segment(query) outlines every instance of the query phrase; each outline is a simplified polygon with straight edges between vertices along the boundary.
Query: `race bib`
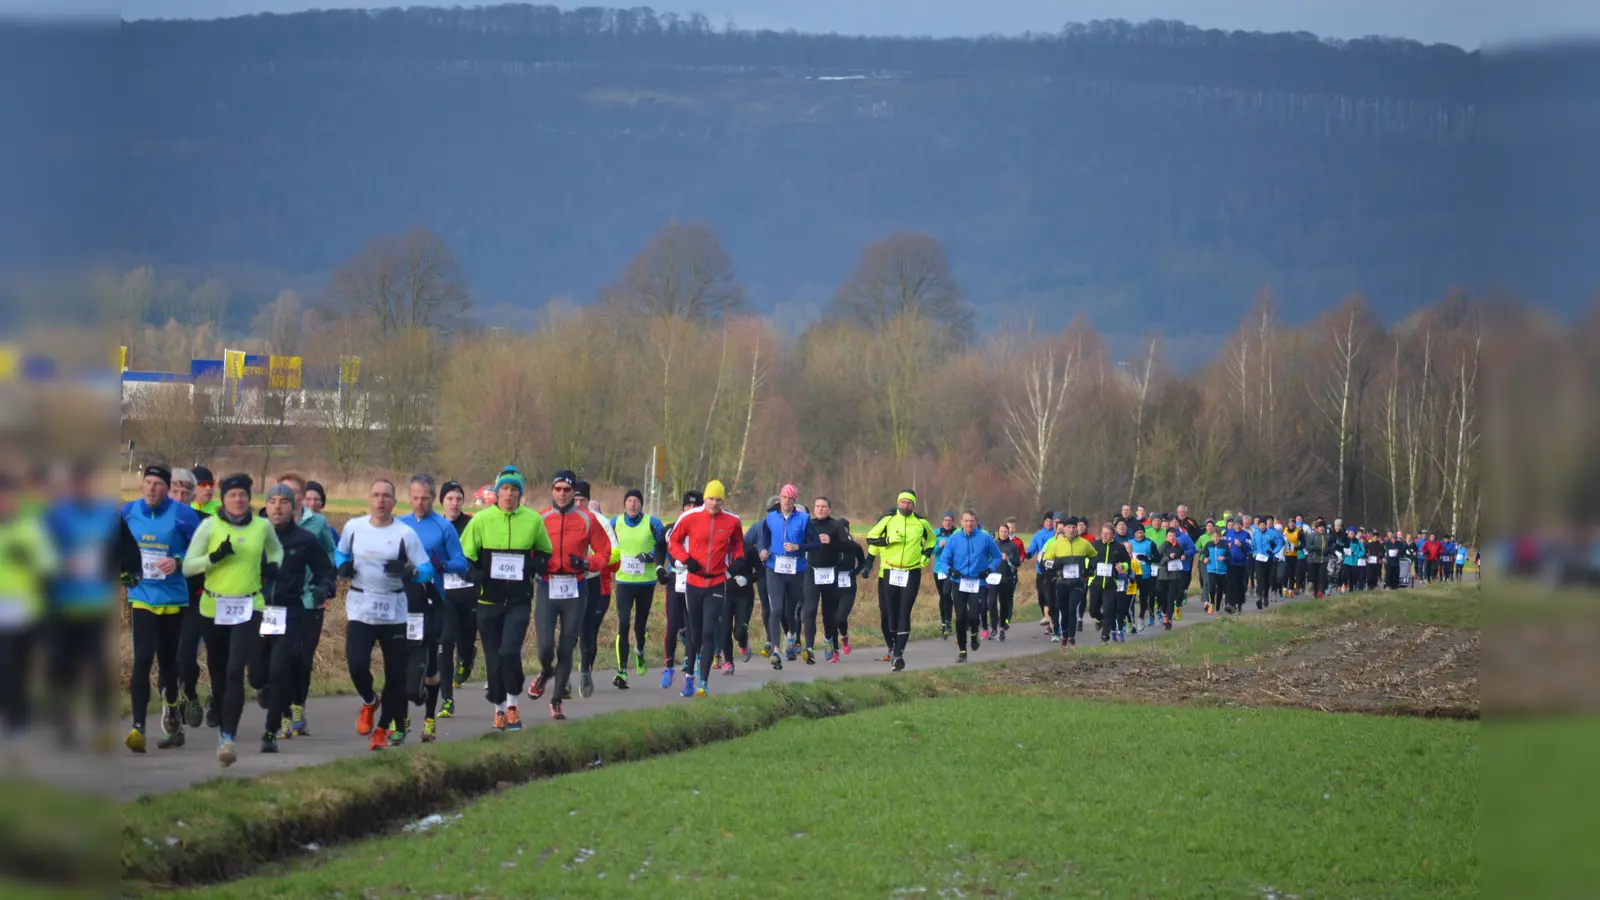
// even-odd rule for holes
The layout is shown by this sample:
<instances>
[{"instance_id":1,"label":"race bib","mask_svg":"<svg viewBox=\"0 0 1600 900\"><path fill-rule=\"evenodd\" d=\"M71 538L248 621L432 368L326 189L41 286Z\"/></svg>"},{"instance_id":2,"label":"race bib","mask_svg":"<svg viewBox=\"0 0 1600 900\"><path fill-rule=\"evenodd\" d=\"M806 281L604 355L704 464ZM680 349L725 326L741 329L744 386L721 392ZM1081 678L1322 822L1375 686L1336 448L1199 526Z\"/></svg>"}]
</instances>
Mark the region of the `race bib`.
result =
<instances>
[{"instance_id":1,"label":"race bib","mask_svg":"<svg viewBox=\"0 0 1600 900\"><path fill-rule=\"evenodd\" d=\"M987 584L996 586L1000 584L1002 580L1001 574L997 572L988 575L985 580Z\"/></svg>"},{"instance_id":2,"label":"race bib","mask_svg":"<svg viewBox=\"0 0 1600 900\"><path fill-rule=\"evenodd\" d=\"M214 625L219 626L233 626L249 621L252 617L254 600L253 596L214 596L215 608Z\"/></svg>"},{"instance_id":3,"label":"race bib","mask_svg":"<svg viewBox=\"0 0 1600 900\"><path fill-rule=\"evenodd\" d=\"M259 633L264 636L271 636L282 635L286 633L287 609L283 607L266 607L263 611L263 616L260 627Z\"/></svg>"},{"instance_id":4,"label":"race bib","mask_svg":"<svg viewBox=\"0 0 1600 900\"><path fill-rule=\"evenodd\" d=\"M1167 562L1167 570L1175 572L1179 572L1183 570L1183 561L1180 559L1174 559Z\"/></svg>"},{"instance_id":5,"label":"race bib","mask_svg":"<svg viewBox=\"0 0 1600 900\"><path fill-rule=\"evenodd\" d=\"M1117 581L1117 590L1125 592L1128 591L1128 579L1124 578L1119 578Z\"/></svg>"},{"instance_id":6,"label":"race bib","mask_svg":"<svg viewBox=\"0 0 1600 900\"><path fill-rule=\"evenodd\" d=\"M748 586L749 582L747 578L743 575L739 575L734 578L736 584L741 587Z\"/></svg>"},{"instance_id":7,"label":"race bib","mask_svg":"<svg viewBox=\"0 0 1600 900\"><path fill-rule=\"evenodd\" d=\"M347 618L351 621L358 621L373 624L393 624L401 621L400 616L404 609L404 594L378 594L360 591L351 591L347 596Z\"/></svg>"},{"instance_id":8,"label":"race bib","mask_svg":"<svg viewBox=\"0 0 1600 900\"><path fill-rule=\"evenodd\" d=\"M1368 563L1374 565L1378 562L1378 558L1375 556L1368 556Z\"/></svg>"},{"instance_id":9,"label":"race bib","mask_svg":"<svg viewBox=\"0 0 1600 900\"><path fill-rule=\"evenodd\" d=\"M687 587L687 581L688 575L687 571L678 571L675 577L675 591L681 593L686 593Z\"/></svg>"},{"instance_id":10,"label":"race bib","mask_svg":"<svg viewBox=\"0 0 1600 900\"><path fill-rule=\"evenodd\" d=\"M425 630L424 625L426 616L422 613L409 613L406 618L406 640L413 642L421 642L424 638Z\"/></svg>"},{"instance_id":11,"label":"race bib","mask_svg":"<svg viewBox=\"0 0 1600 900\"><path fill-rule=\"evenodd\" d=\"M444 585L447 590L456 590L468 588L472 586L460 575L453 573L446 573L444 577Z\"/></svg>"},{"instance_id":12,"label":"race bib","mask_svg":"<svg viewBox=\"0 0 1600 900\"><path fill-rule=\"evenodd\" d=\"M577 578L571 575L551 575L549 579L549 595L551 599L561 600L579 597Z\"/></svg>"},{"instance_id":13,"label":"race bib","mask_svg":"<svg viewBox=\"0 0 1600 900\"><path fill-rule=\"evenodd\" d=\"M889 582L891 586L900 587L907 586L909 579L909 570L899 569L891 569L889 575Z\"/></svg>"},{"instance_id":14,"label":"race bib","mask_svg":"<svg viewBox=\"0 0 1600 900\"><path fill-rule=\"evenodd\" d=\"M959 582L958 588L961 593L978 593L980 588L980 580L976 578L961 578Z\"/></svg>"},{"instance_id":15,"label":"race bib","mask_svg":"<svg viewBox=\"0 0 1600 900\"><path fill-rule=\"evenodd\" d=\"M1356 567L1365 567L1367 564L1367 559L1364 557L1356 559Z\"/></svg>"},{"instance_id":16,"label":"race bib","mask_svg":"<svg viewBox=\"0 0 1600 900\"><path fill-rule=\"evenodd\" d=\"M941 581L945 580L947 576L946 573L940 572L936 572L936 580Z\"/></svg>"},{"instance_id":17,"label":"race bib","mask_svg":"<svg viewBox=\"0 0 1600 900\"><path fill-rule=\"evenodd\" d=\"M1399 554L1399 549L1388 549L1387 554L1390 558L1396 558Z\"/></svg>"},{"instance_id":18,"label":"race bib","mask_svg":"<svg viewBox=\"0 0 1600 900\"><path fill-rule=\"evenodd\" d=\"M1098 563L1096 566L1096 577L1111 577L1113 573L1113 566L1109 563Z\"/></svg>"},{"instance_id":19,"label":"race bib","mask_svg":"<svg viewBox=\"0 0 1600 900\"><path fill-rule=\"evenodd\" d=\"M645 574L645 563L635 557L626 557L621 560L620 572L624 574L635 575L641 575Z\"/></svg>"},{"instance_id":20,"label":"race bib","mask_svg":"<svg viewBox=\"0 0 1600 900\"><path fill-rule=\"evenodd\" d=\"M1077 564L1069 564L1063 567L1062 577L1069 580L1073 580L1081 578L1081 566Z\"/></svg>"},{"instance_id":21,"label":"race bib","mask_svg":"<svg viewBox=\"0 0 1600 900\"><path fill-rule=\"evenodd\" d=\"M165 551L145 549L140 549L142 568L142 579L146 581L162 581L167 577L158 567L160 563L168 558Z\"/></svg>"},{"instance_id":22,"label":"race bib","mask_svg":"<svg viewBox=\"0 0 1600 900\"><path fill-rule=\"evenodd\" d=\"M1269 558L1268 554L1264 553L1256 553L1253 558L1258 562L1266 562Z\"/></svg>"},{"instance_id":23,"label":"race bib","mask_svg":"<svg viewBox=\"0 0 1600 900\"><path fill-rule=\"evenodd\" d=\"M851 574L842 572L837 574L836 579L836 586L840 588L848 588L852 586L852 578Z\"/></svg>"},{"instance_id":24,"label":"race bib","mask_svg":"<svg viewBox=\"0 0 1600 900\"><path fill-rule=\"evenodd\" d=\"M797 569L797 558L790 556L780 556L776 558L775 566L775 570L778 574L791 575L796 573Z\"/></svg>"},{"instance_id":25,"label":"race bib","mask_svg":"<svg viewBox=\"0 0 1600 900\"><path fill-rule=\"evenodd\" d=\"M819 585L830 585L835 583L835 568L818 568L813 570L813 576L814 584Z\"/></svg>"},{"instance_id":26,"label":"race bib","mask_svg":"<svg viewBox=\"0 0 1600 900\"><path fill-rule=\"evenodd\" d=\"M96 547L88 547L75 552L71 557L68 568L74 577L82 579L93 579L101 576L104 570L104 560L102 548Z\"/></svg>"},{"instance_id":27,"label":"race bib","mask_svg":"<svg viewBox=\"0 0 1600 900\"><path fill-rule=\"evenodd\" d=\"M491 551L491 562L490 575L492 579L508 581L520 581L525 579L525 569L526 557L523 553Z\"/></svg>"}]
</instances>

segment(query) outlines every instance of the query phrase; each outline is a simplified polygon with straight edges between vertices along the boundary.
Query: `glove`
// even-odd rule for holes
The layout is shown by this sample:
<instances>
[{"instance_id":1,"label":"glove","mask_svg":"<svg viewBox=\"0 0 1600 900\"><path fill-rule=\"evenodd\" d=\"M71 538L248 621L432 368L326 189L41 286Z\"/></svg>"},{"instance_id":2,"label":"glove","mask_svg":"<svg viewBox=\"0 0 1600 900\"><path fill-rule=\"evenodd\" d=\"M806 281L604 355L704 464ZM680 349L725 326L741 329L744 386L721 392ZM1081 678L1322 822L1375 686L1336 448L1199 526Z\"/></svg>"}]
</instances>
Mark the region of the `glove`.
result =
<instances>
[{"instance_id":1,"label":"glove","mask_svg":"<svg viewBox=\"0 0 1600 900\"><path fill-rule=\"evenodd\" d=\"M701 572L703 567L701 565L696 559L691 557L685 561L685 568L691 573L697 574Z\"/></svg>"},{"instance_id":2,"label":"glove","mask_svg":"<svg viewBox=\"0 0 1600 900\"><path fill-rule=\"evenodd\" d=\"M935 552L935 548L930 547L923 550L923 554L925 558L931 558Z\"/></svg>"},{"instance_id":3,"label":"glove","mask_svg":"<svg viewBox=\"0 0 1600 900\"><path fill-rule=\"evenodd\" d=\"M349 580L354 578L355 572L353 561L346 561L338 567L336 574L338 578Z\"/></svg>"},{"instance_id":4,"label":"glove","mask_svg":"<svg viewBox=\"0 0 1600 900\"><path fill-rule=\"evenodd\" d=\"M745 587L749 584L748 579L743 575L736 575L735 580L736 584L741 587Z\"/></svg>"},{"instance_id":5,"label":"glove","mask_svg":"<svg viewBox=\"0 0 1600 900\"><path fill-rule=\"evenodd\" d=\"M1054 570L1056 560L1052 558L1053 559L1047 559L1043 561L1043 566L1046 571Z\"/></svg>"},{"instance_id":6,"label":"glove","mask_svg":"<svg viewBox=\"0 0 1600 900\"><path fill-rule=\"evenodd\" d=\"M233 555L234 549L231 543L231 537L225 537L223 542L213 551L209 555L209 559L212 564L218 563L224 559Z\"/></svg>"},{"instance_id":7,"label":"glove","mask_svg":"<svg viewBox=\"0 0 1600 900\"><path fill-rule=\"evenodd\" d=\"M668 569L663 566L658 565L656 568L656 579L659 585L666 586L670 580Z\"/></svg>"},{"instance_id":8,"label":"glove","mask_svg":"<svg viewBox=\"0 0 1600 900\"><path fill-rule=\"evenodd\" d=\"M963 576L961 572L954 568L952 568L947 571L948 578L955 580L960 580Z\"/></svg>"},{"instance_id":9,"label":"glove","mask_svg":"<svg viewBox=\"0 0 1600 900\"><path fill-rule=\"evenodd\" d=\"M866 540L867 546L872 546L883 547L888 545L888 541L886 537L882 536L870 537Z\"/></svg>"},{"instance_id":10,"label":"glove","mask_svg":"<svg viewBox=\"0 0 1600 900\"><path fill-rule=\"evenodd\" d=\"M383 572L388 575L401 576L407 575L410 568L409 562L398 559L386 560L383 566Z\"/></svg>"},{"instance_id":11,"label":"glove","mask_svg":"<svg viewBox=\"0 0 1600 900\"><path fill-rule=\"evenodd\" d=\"M276 581L280 568L279 564L268 561L261 566L261 577L264 582L271 582Z\"/></svg>"},{"instance_id":12,"label":"glove","mask_svg":"<svg viewBox=\"0 0 1600 900\"><path fill-rule=\"evenodd\" d=\"M131 589L138 586L141 580L141 576L139 572L133 571L125 571L120 574L120 583L126 588Z\"/></svg>"},{"instance_id":13,"label":"glove","mask_svg":"<svg viewBox=\"0 0 1600 900\"><path fill-rule=\"evenodd\" d=\"M584 572L588 571L589 565L587 560L582 556L575 554L569 554L568 562L570 567L580 572Z\"/></svg>"},{"instance_id":14,"label":"glove","mask_svg":"<svg viewBox=\"0 0 1600 900\"><path fill-rule=\"evenodd\" d=\"M313 601L315 605L320 606L324 605L331 597L328 591L324 588L320 586L314 586L312 592Z\"/></svg>"},{"instance_id":15,"label":"glove","mask_svg":"<svg viewBox=\"0 0 1600 900\"><path fill-rule=\"evenodd\" d=\"M550 554L539 551L530 551L528 555L529 567L535 574L546 574L551 558Z\"/></svg>"},{"instance_id":16,"label":"glove","mask_svg":"<svg viewBox=\"0 0 1600 900\"><path fill-rule=\"evenodd\" d=\"M653 553L651 552L639 553L635 558L642 563L649 563L653 561Z\"/></svg>"}]
</instances>

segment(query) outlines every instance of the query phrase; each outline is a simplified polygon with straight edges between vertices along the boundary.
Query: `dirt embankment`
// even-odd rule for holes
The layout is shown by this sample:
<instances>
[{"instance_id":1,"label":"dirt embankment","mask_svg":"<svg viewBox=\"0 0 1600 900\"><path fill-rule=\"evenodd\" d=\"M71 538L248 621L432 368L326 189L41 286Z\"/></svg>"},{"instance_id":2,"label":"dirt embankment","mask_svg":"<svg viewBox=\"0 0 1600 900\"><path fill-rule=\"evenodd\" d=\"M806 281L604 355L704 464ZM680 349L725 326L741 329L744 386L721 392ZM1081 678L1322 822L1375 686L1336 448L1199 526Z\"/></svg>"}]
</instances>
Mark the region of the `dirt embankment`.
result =
<instances>
[{"instance_id":1,"label":"dirt embankment","mask_svg":"<svg viewBox=\"0 0 1600 900\"><path fill-rule=\"evenodd\" d=\"M1417 624L1403 625L1356 621L1314 629L1271 651L1216 665L1180 664L1152 656L1064 656L1019 662L1006 668L1003 679L1064 695L1158 703L1299 707L1329 711L1476 719L1480 712L1479 679L1480 656L1479 635L1476 630Z\"/></svg>"}]
</instances>

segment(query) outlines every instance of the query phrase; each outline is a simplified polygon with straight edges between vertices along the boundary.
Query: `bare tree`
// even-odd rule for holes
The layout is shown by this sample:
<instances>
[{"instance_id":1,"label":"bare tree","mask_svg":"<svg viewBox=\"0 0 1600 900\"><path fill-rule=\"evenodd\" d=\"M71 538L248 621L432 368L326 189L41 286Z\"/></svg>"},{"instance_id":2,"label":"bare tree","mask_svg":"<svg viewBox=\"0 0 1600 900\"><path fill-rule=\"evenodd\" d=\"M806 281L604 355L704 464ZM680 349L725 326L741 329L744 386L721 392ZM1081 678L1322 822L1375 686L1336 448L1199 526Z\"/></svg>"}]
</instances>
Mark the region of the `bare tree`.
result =
<instances>
[{"instance_id":1,"label":"bare tree","mask_svg":"<svg viewBox=\"0 0 1600 900\"><path fill-rule=\"evenodd\" d=\"M1002 392L1005 420L1004 431L1013 452L1009 467L1013 474L1029 488L1034 508L1041 504L1047 477L1058 443L1077 375L1077 361L1075 353L1069 350L1058 367L1056 348L1051 344L1033 353L1023 367L1021 399L1014 401L1012 391Z\"/></svg>"},{"instance_id":2,"label":"bare tree","mask_svg":"<svg viewBox=\"0 0 1600 900\"><path fill-rule=\"evenodd\" d=\"M1355 476L1351 464L1351 449L1360 419L1360 407L1371 373L1370 344L1380 330L1370 310L1359 296L1349 298L1323 318L1319 329L1326 337L1324 373L1320 389L1311 388L1311 398L1333 430L1335 459L1332 466L1337 482L1335 515L1343 518Z\"/></svg>"},{"instance_id":3,"label":"bare tree","mask_svg":"<svg viewBox=\"0 0 1600 900\"><path fill-rule=\"evenodd\" d=\"M649 316L670 316L692 321L713 320L741 309L745 302L743 289L736 278L733 264L712 229L705 222L680 223L673 219L657 231L642 250L627 265L618 281L603 291L604 300L622 310Z\"/></svg>"},{"instance_id":4,"label":"bare tree","mask_svg":"<svg viewBox=\"0 0 1600 900\"><path fill-rule=\"evenodd\" d=\"M273 301L263 306L252 321L251 330L253 335L263 340L272 352L293 356L299 352L304 316L302 305L297 293L288 289L280 291Z\"/></svg>"},{"instance_id":5,"label":"bare tree","mask_svg":"<svg viewBox=\"0 0 1600 900\"><path fill-rule=\"evenodd\" d=\"M1450 528L1452 535L1460 528L1467 498L1465 496L1471 464L1476 455L1479 437L1476 415L1478 370L1481 351L1481 329L1475 328L1470 340L1460 351L1458 364L1452 370L1451 414L1456 424L1452 450L1453 458L1449 475Z\"/></svg>"},{"instance_id":6,"label":"bare tree","mask_svg":"<svg viewBox=\"0 0 1600 900\"><path fill-rule=\"evenodd\" d=\"M733 482L736 491L741 487L751 428L754 418L757 396L763 382L764 370L761 364L761 334L758 328L752 353L746 415Z\"/></svg>"},{"instance_id":7,"label":"bare tree","mask_svg":"<svg viewBox=\"0 0 1600 900\"><path fill-rule=\"evenodd\" d=\"M1133 387L1136 400L1133 411L1134 443L1132 473L1126 502L1133 504L1141 472L1145 448L1145 416L1150 389L1155 371L1156 353L1159 338L1152 336L1149 340L1145 363L1142 372L1133 376Z\"/></svg>"},{"instance_id":8,"label":"bare tree","mask_svg":"<svg viewBox=\"0 0 1600 900\"><path fill-rule=\"evenodd\" d=\"M942 245L930 235L897 232L864 248L848 279L836 290L830 312L835 316L857 322L876 333L881 333L900 317L908 314L946 330L949 335L959 337L972 323L972 314L963 301L960 287L951 275L948 257Z\"/></svg>"},{"instance_id":9,"label":"bare tree","mask_svg":"<svg viewBox=\"0 0 1600 900\"><path fill-rule=\"evenodd\" d=\"M394 338L407 329L436 329L453 327L470 308L470 298L457 257L436 234L420 226L400 235L376 237L358 254L339 268L333 276L332 294L352 314L375 324L380 338Z\"/></svg>"}]
</instances>

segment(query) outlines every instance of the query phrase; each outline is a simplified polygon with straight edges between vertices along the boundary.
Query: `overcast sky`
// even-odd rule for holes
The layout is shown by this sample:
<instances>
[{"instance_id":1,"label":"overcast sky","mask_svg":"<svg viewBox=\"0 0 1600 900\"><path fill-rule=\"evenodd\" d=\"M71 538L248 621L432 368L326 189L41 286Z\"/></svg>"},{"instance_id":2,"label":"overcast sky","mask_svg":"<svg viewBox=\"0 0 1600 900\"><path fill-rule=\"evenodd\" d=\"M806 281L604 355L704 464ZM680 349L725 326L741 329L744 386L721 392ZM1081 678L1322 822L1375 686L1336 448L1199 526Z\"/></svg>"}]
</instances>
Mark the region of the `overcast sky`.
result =
<instances>
[{"instance_id":1,"label":"overcast sky","mask_svg":"<svg viewBox=\"0 0 1600 900\"><path fill-rule=\"evenodd\" d=\"M1600 35L1600 0L647 0L589 0L583 4L559 3L564 9L580 5L652 6L659 11L702 12L719 24L731 18L742 27L876 34L968 35L1056 30L1065 22L1109 17L1140 21L1152 18L1179 19L1201 27L1270 31L1308 31L1327 36L1348 38L1379 34L1477 47L1483 44L1575 34ZM0 0L0 11L34 13L85 10L107 13L119 9L125 18L209 18L267 11L283 13L318 7L381 7L417 5L421 0L374 2L355 0L123 0L120 4L94 0Z\"/></svg>"}]
</instances>

